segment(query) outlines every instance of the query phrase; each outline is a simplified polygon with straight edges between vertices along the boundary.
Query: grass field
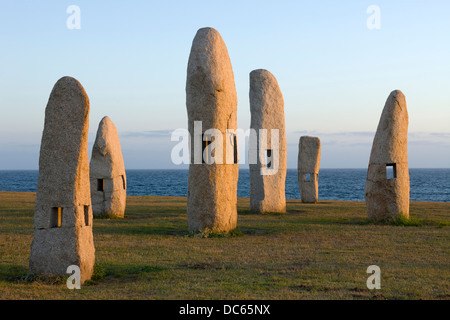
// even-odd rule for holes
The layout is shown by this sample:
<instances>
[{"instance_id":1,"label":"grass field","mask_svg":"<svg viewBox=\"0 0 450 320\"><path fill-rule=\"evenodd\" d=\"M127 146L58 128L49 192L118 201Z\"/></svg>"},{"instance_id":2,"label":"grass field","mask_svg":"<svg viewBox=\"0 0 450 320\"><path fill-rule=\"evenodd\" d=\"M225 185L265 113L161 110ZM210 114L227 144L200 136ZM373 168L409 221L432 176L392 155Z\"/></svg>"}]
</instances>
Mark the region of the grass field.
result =
<instances>
[{"instance_id":1,"label":"grass field","mask_svg":"<svg viewBox=\"0 0 450 320\"><path fill-rule=\"evenodd\" d=\"M226 237L217 235L205 238L187 233L186 197L152 197L128 196L126 219L94 219L94 239L96 251L96 278L77 290L68 290L64 280L56 281L26 278L33 229L34 193L0 192L0 299L287 299L450 299L450 203L412 202L410 214L414 222L412 226L370 223L366 215L364 202L321 201L317 204L303 204L297 200L287 200L288 212L284 214L254 214L249 211L249 198L238 199L238 232ZM378 265L381 269L381 290L370 290L365 286L368 275L365 271L369 265Z\"/></svg>"}]
</instances>

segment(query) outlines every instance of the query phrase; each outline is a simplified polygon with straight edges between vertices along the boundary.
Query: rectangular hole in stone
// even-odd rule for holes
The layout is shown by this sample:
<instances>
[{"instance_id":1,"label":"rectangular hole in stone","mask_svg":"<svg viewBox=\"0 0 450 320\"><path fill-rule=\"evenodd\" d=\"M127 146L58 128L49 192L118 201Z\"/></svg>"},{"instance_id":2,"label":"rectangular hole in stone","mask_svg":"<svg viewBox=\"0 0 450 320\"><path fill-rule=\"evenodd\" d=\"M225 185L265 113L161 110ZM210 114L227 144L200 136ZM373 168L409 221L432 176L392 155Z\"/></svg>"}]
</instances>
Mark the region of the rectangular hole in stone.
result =
<instances>
[{"instance_id":1,"label":"rectangular hole in stone","mask_svg":"<svg viewBox=\"0 0 450 320\"><path fill-rule=\"evenodd\" d=\"M61 227L62 223L62 207L53 207L51 210L50 228L57 228Z\"/></svg>"},{"instance_id":2,"label":"rectangular hole in stone","mask_svg":"<svg viewBox=\"0 0 450 320\"><path fill-rule=\"evenodd\" d=\"M386 179L389 180L397 178L396 166L395 162L394 164L386 164Z\"/></svg>"},{"instance_id":3,"label":"rectangular hole in stone","mask_svg":"<svg viewBox=\"0 0 450 320\"><path fill-rule=\"evenodd\" d=\"M123 187L124 191L126 188L126 183L124 175L120 176L122 177Z\"/></svg>"},{"instance_id":4,"label":"rectangular hole in stone","mask_svg":"<svg viewBox=\"0 0 450 320\"><path fill-rule=\"evenodd\" d=\"M272 169L272 151L271 149L267 149L266 152L266 168L268 169Z\"/></svg>"},{"instance_id":5,"label":"rectangular hole in stone","mask_svg":"<svg viewBox=\"0 0 450 320\"><path fill-rule=\"evenodd\" d=\"M211 143L211 138L206 135L203 132L202 137L202 163L209 163L209 157L210 155L208 151L206 153L205 151L210 143Z\"/></svg>"},{"instance_id":6,"label":"rectangular hole in stone","mask_svg":"<svg viewBox=\"0 0 450 320\"><path fill-rule=\"evenodd\" d=\"M237 137L238 136L234 135L234 142L233 140L234 144L234 164L237 164L238 162L238 150L237 141Z\"/></svg>"},{"instance_id":7,"label":"rectangular hole in stone","mask_svg":"<svg viewBox=\"0 0 450 320\"><path fill-rule=\"evenodd\" d=\"M310 182L311 180L311 174L310 173L306 173L304 176L304 181L306 182Z\"/></svg>"},{"instance_id":8,"label":"rectangular hole in stone","mask_svg":"<svg viewBox=\"0 0 450 320\"><path fill-rule=\"evenodd\" d=\"M97 186L97 191L104 191L104 179L98 179Z\"/></svg>"},{"instance_id":9,"label":"rectangular hole in stone","mask_svg":"<svg viewBox=\"0 0 450 320\"><path fill-rule=\"evenodd\" d=\"M84 206L84 217L85 225L88 226L89 226L89 206Z\"/></svg>"}]
</instances>

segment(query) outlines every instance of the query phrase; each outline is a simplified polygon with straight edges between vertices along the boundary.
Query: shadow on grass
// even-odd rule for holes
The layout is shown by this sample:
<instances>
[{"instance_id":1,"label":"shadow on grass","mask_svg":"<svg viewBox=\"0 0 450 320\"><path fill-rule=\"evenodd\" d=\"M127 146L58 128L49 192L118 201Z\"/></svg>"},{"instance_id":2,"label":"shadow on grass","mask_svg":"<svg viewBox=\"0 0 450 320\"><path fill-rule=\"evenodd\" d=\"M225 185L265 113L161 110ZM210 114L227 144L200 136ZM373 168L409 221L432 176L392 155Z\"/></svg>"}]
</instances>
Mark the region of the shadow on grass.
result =
<instances>
[{"instance_id":1,"label":"shadow on grass","mask_svg":"<svg viewBox=\"0 0 450 320\"><path fill-rule=\"evenodd\" d=\"M180 264L176 267L180 269L197 270L231 270L235 268L235 265L229 263L225 263L218 261L207 261L203 262L196 262Z\"/></svg>"},{"instance_id":2,"label":"shadow on grass","mask_svg":"<svg viewBox=\"0 0 450 320\"><path fill-rule=\"evenodd\" d=\"M117 217L105 215L100 215L94 216L94 221L97 220L101 221L104 220L117 220L121 221L132 220L144 219L163 218L169 218L178 217L183 214L185 214L185 211L181 211L176 209L172 210L167 209L156 211L158 209L153 209L150 211L140 210L136 210L136 212L132 211L126 211L123 217Z\"/></svg>"},{"instance_id":3,"label":"shadow on grass","mask_svg":"<svg viewBox=\"0 0 450 320\"><path fill-rule=\"evenodd\" d=\"M241 209L243 210L238 210L238 216L241 215L259 215L259 213L257 213L253 212L248 209Z\"/></svg>"},{"instance_id":4,"label":"shadow on grass","mask_svg":"<svg viewBox=\"0 0 450 320\"><path fill-rule=\"evenodd\" d=\"M160 207L162 208L151 208L151 210L144 210L146 209L138 210L130 210L125 212L125 219L137 219L148 218L169 217L175 217L181 215L186 214L186 210L180 210L179 208L169 209L171 208L166 208Z\"/></svg>"},{"instance_id":5,"label":"shadow on grass","mask_svg":"<svg viewBox=\"0 0 450 320\"><path fill-rule=\"evenodd\" d=\"M410 227L420 227L424 225L432 226L443 227L443 225L437 221L427 220L426 224L420 220L414 219L410 221L404 221L400 222L398 221L388 220L374 221L368 218L314 218L310 218L300 222L300 224L310 224L333 225L343 225L366 226L370 225L377 226L387 226Z\"/></svg>"},{"instance_id":6,"label":"shadow on grass","mask_svg":"<svg viewBox=\"0 0 450 320\"><path fill-rule=\"evenodd\" d=\"M189 234L187 226L172 226L148 225L138 224L140 225L132 225L125 223L121 223L122 221L118 223L112 223L108 225L102 224L104 225L94 224L94 230L95 234L105 234L128 235L150 235L173 236L185 236Z\"/></svg>"},{"instance_id":7,"label":"shadow on grass","mask_svg":"<svg viewBox=\"0 0 450 320\"><path fill-rule=\"evenodd\" d=\"M28 268L24 266L18 265L0 265L0 281L11 282L15 283L16 282L20 281L23 276L27 274L28 270Z\"/></svg>"},{"instance_id":8,"label":"shadow on grass","mask_svg":"<svg viewBox=\"0 0 450 320\"><path fill-rule=\"evenodd\" d=\"M202 230L204 231L198 232L192 231L188 233L187 237L200 238L233 238L238 237L243 235L243 232L238 228L234 229L230 231L221 231L211 230L207 228L208 229Z\"/></svg>"},{"instance_id":9,"label":"shadow on grass","mask_svg":"<svg viewBox=\"0 0 450 320\"><path fill-rule=\"evenodd\" d=\"M118 279L128 281L136 281L141 275L160 272L166 270L166 268L149 265L136 265L132 266L107 264L95 264L94 268L94 272L91 279L86 281L83 285L95 285L109 279ZM58 285L65 284L70 274L57 276L49 275L42 275L28 274L28 268L20 265L0 265L0 281L12 283L20 283L27 284L40 283L48 285Z\"/></svg>"},{"instance_id":10,"label":"shadow on grass","mask_svg":"<svg viewBox=\"0 0 450 320\"><path fill-rule=\"evenodd\" d=\"M239 229L243 235L263 235L271 233L268 229L257 228L251 227L239 227Z\"/></svg>"},{"instance_id":11,"label":"shadow on grass","mask_svg":"<svg viewBox=\"0 0 450 320\"><path fill-rule=\"evenodd\" d=\"M149 235L170 236L196 238L232 238L239 237L243 235L260 235L269 233L269 231L265 229L250 227L239 227L229 232L218 232L207 230L200 232L196 232L188 231L188 227L186 223L168 226L139 224L140 225L128 224L122 220L115 219L111 224L104 225L94 224L94 234L105 234L112 235L110 234L123 235Z\"/></svg>"},{"instance_id":12,"label":"shadow on grass","mask_svg":"<svg viewBox=\"0 0 450 320\"><path fill-rule=\"evenodd\" d=\"M266 212L262 213L258 212L254 212L248 209L240 209L242 210L238 210L238 215L259 215L263 216L267 215L278 216L286 215L288 213L286 212Z\"/></svg>"},{"instance_id":13,"label":"shadow on grass","mask_svg":"<svg viewBox=\"0 0 450 320\"><path fill-rule=\"evenodd\" d=\"M108 221L100 219L101 224L94 224L94 230L95 234L129 235L147 235L184 237L199 238L229 238L238 237L244 235L259 235L273 233L277 233L277 230L273 228L273 224L269 222L265 227L253 227L247 223L245 227L240 226L232 232L228 233L211 232L209 231L198 233L189 232L186 220L177 219L166 221L164 225L156 221L152 222L143 220L138 224L122 219L115 219ZM298 213L298 210L291 210L287 213L263 214L254 213L248 210L239 211L239 214L259 216L264 220L264 216L278 216L283 219L291 225L289 228L292 232L297 227L315 225L324 225L369 226L387 226L410 227L432 226L442 228L450 225L446 222L429 220L419 220L415 218L399 221L373 221L366 217L342 217L336 216L318 217L310 214L304 215L296 215L291 213ZM279 232L284 232L282 228Z\"/></svg>"},{"instance_id":14,"label":"shadow on grass","mask_svg":"<svg viewBox=\"0 0 450 320\"><path fill-rule=\"evenodd\" d=\"M151 274L157 274L168 269L163 267L150 265L132 265L134 266L127 265L105 264L99 264L98 268L97 276L90 281L85 284L94 285L100 282L111 280L120 280L120 282L132 282L138 280L139 277L144 276Z\"/></svg>"},{"instance_id":15,"label":"shadow on grass","mask_svg":"<svg viewBox=\"0 0 450 320\"><path fill-rule=\"evenodd\" d=\"M14 208L16 209L1 209L0 211L3 218L12 218L14 219L19 217L24 218L33 218L34 214L34 210L33 209L25 210Z\"/></svg>"},{"instance_id":16,"label":"shadow on grass","mask_svg":"<svg viewBox=\"0 0 450 320\"><path fill-rule=\"evenodd\" d=\"M372 220L367 217L348 217L350 218L335 216L337 217L316 217L308 211L302 210L295 209L287 211L291 215L307 213L301 217L301 220L296 223L305 224L340 225L359 225L364 226L368 225L381 226L414 227L431 226L441 228L450 226L450 221L444 221L428 219L419 219L415 217L403 218L380 220Z\"/></svg>"},{"instance_id":17,"label":"shadow on grass","mask_svg":"<svg viewBox=\"0 0 450 320\"><path fill-rule=\"evenodd\" d=\"M408 227L420 227L425 226L441 228L448 226L450 226L450 222L446 221L442 221L427 219L419 219L412 217L413 218L405 219L383 220L377 221L373 221L367 218L355 219L350 219L353 221L343 221L339 224L347 224L366 225L385 226ZM354 221L358 219L360 221Z\"/></svg>"}]
</instances>

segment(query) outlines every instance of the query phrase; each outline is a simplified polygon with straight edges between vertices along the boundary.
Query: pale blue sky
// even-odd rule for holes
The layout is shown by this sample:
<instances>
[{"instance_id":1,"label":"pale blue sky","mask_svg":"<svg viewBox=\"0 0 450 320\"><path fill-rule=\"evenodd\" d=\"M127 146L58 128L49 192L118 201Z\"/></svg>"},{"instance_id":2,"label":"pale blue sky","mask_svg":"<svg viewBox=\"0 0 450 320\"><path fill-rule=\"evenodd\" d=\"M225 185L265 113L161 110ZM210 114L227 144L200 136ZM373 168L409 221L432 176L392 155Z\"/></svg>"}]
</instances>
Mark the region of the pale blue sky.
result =
<instances>
[{"instance_id":1,"label":"pale blue sky","mask_svg":"<svg viewBox=\"0 0 450 320\"><path fill-rule=\"evenodd\" d=\"M37 169L45 106L54 83L61 77L67 75L77 78L85 88L91 100L89 149L94 141L98 123L107 114L118 127L127 168L174 168L170 160L170 150L176 144L170 141L170 132L177 128L186 128L185 87L187 62L193 37L200 27L215 27L221 34L227 46L233 67L238 95L238 127L245 129L249 127L249 74L253 69L266 68L277 78L285 100L286 127L288 131L288 167L296 168L298 138L302 135L316 135L322 139L322 168L367 167L372 140L386 99L392 90L399 89L405 94L410 118L409 153L410 167L450 167L450 1L362 1L180 1L64 1L60 0L22 1L0 1L0 169ZM66 28L67 7L73 4L81 8L81 30L70 30ZM378 5L381 11L381 30L369 30L365 24L370 15L366 11L370 5Z\"/></svg>"}]
</instances>

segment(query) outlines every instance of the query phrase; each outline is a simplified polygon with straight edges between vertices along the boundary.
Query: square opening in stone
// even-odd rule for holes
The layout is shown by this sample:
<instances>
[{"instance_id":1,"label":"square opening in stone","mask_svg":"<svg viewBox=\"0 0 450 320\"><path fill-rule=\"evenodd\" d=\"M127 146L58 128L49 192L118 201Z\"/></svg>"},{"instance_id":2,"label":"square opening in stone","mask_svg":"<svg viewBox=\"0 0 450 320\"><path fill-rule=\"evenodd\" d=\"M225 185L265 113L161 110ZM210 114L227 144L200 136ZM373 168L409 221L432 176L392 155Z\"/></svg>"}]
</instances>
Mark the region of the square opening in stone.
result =
<instances>
[{"instance_id":1,"label":"square opening in stone","mask_svg":"<svg viewBox=\"0 0 450 320\"><path fill-rule=\"evenodd\" d=\"M50 228L57 228L61 227L62 223L62 207L53 207L51 210Z\"/></svg>"},{"instance_id":2,"label":"square opening in stone","mask_svg":"<svg viewBox=\"0 0 450 320\"><path fill-rule=\"evenodd\" d=\"M85 225L88 226L89 226L89 206L84 206L84 217Z\"/></svg>"},{"instance_id":3,"label":"square opening in stone","mask_svg":"<svg viewBox=\"0 0 450 320\"><path fill-rule=\"evenodd\" d=\"M237 139L237 135L234 135L233 139L234 145L234 164L237 164L238 162L238 152Z\"/></svg>"},{"instance_id":4,"label":"square opening in stone","mask_svg":"<svg viewBox=\"0 0 450 320\"><path fill-rule=\"evenodd\" d=\"M268 169L272 169L273 167L272 151L271 149L267 149L266 152L266 168Z\"/></svg>"},{"instance_id":5,"label":"square opening in stone","mask_svg":"<svg viewBox=\"0 0 450 320\"><path fill-rule=\"evenodd\" d=\"M123 187L124 191L126 188L126 183L124 175L120 176L122 177Z\"/></svg>"},{"instance_id":6,"label":"square opening in stone","mask_svg":"<svg viewBox=\"0 0 450 320\"><path fill-rule=\"evenodd\" d=\"M98 179L97 184L97 191L104 191L104 179Z\"/></svg>"},{"instance_id":7,"label":"square opening in stone","mask_svg":"<svg viewBox=\"0 0 450 320\"><path fill-rule=\"evenodd\" d=\"M310 182L311 180L311 174L310 173L306 173L304 176L304 181L306 182Z\"/></svg>"},{"instance_id":8,"label":"square opening in stone","mask_svg":"<svg viewBox=\"0 0 450 320\"><path fill-rule=\"evenodd\" d=\"M208 136L203 133L202 136L202 163L209 163L210 161L210 153L208 149L207 151L207 147L211 144L211 137Z\"/></svg>"},{"instance_id":9,"label":"square opening in stone","mask_svg":"<svg viewBox=\"0 0 450 320\"><path fill-rule=\"evenodd\" d=\"M395 163L391 164L386 164L386 179L389 180L397 178L396 165Z\"/></svg>"}]
</instances>

